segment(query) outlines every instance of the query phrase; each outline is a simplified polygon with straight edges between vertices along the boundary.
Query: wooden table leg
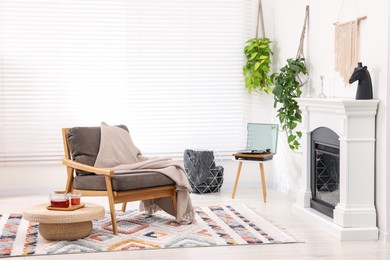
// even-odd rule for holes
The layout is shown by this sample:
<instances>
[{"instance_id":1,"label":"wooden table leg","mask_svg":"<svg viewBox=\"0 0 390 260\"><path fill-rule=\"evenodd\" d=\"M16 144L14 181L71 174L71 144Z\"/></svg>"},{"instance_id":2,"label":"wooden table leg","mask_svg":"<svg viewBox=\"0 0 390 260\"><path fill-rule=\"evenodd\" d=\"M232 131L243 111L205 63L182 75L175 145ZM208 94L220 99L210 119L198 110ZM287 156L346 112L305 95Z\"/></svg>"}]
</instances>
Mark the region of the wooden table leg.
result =
<instances>
[{"instance_id":1,"label":"wooden table leg","mask_svg":"<svg viewBox=\"0 0 390 260\"><path fill-rule=\"evenodd\" d=\"M235 197L235 195L239 179L242 166L242 162L240 160L238 167L237 173L234 186L232 195L232 199L236 198Z\"/></svg>"},{"instance_id":2,"label":"wooden table leg","mask_svg":"<svg viewBox=\"0 0 390 260\"><path fill-rule=\"evenodd\" d=\"M125 212L126 210L127 202L124 202L122 205L122 212Z\"/></svg>"},{"instance_id":3,"label":"wooden table leg","mask_svg":"<svg viewBox=\"0 0 390 260\"><path fill-rule=\"evenodd\" d=\"M262 184L263 198L264 203L266 203L267 192L266 191L266 185L265 181L264 168L263 163L260 163L260 171Z\"/></svg>"}]
</instances>

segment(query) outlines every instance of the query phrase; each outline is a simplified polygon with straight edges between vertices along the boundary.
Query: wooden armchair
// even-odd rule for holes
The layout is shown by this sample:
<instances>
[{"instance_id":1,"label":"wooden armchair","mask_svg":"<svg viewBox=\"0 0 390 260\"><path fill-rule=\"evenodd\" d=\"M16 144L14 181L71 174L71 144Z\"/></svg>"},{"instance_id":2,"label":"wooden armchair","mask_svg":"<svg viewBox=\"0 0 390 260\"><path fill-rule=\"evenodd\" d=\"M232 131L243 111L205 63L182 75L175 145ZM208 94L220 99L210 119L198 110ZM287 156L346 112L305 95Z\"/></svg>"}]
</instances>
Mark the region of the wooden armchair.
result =
<instances>
[{"instance_id":1,"label":"wooden armchair","mask_svg":"<svg viewBox=\"0 0 390 260\"><path fill-rule=\"evenodd\" d=\"M114 204L123 203L121 211L125 211L127 202L168 197L172 197L173 203L173 211L176 215L176 195L175 184L169 177L157 172L149 172L126 174L115 175L113 171L94 167L100 144L100 127L76 127L72 128L63 128L62 132L65 156L62 162L67 168L67 176L66 191L80 193L84 196L107 196L111 215L113 232L116 236L118 233L118 229ZM128 131L127 126L119 126L121 127Z\"/></svg>"}]
</instances>

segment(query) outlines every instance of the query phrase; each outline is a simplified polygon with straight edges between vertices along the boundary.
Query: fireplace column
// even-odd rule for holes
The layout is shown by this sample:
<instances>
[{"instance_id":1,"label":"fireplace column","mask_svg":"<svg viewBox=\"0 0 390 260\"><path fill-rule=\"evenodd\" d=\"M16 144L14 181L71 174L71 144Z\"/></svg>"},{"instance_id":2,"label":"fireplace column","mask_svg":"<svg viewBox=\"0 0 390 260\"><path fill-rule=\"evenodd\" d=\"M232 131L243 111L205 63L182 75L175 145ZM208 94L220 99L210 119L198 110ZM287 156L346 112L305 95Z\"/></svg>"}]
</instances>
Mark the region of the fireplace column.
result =
<instances>
[{"instance_id":1,"label":"fireplace column","mask_svg":"<svg viewBox=\"0 0 390 260\"><path fill-rule=\"evenodd\" d=\"M302 112L302 136L301 141L303 161L302 169L302 173L300 177L300 186L297 192L297 205L303 208L310 208L311 190L311 160L310 156L311 152L311 131L309 127L310 124L309 121L310 120L308 107L299 105Z\"/></svg>"},{"instance_id":2,"label":"fireplace column","mask_svg":"<svg viewBox=\"0 0 390 260\"><path fill-rule=\"evenodd\" d=\"M347 114L347 119L344 124L344 133L340 137L340 174L340 198L340 202L336 207L334 211L334 222L343 227L376 227L376 213L374 201L375 191L375 124L375 111L364 111L364 115Z\"/></svg>"},{"instance_id":3,"label":"fireplace column","mask_svg":"<svg viewBox=\"0 0 390 260\"><path fill-rule=\"evenodd\" d=\"M375 161L375 118L378 100L327 99L297 99L303 116L302 129L302 150L303 158L302 173L300 181L301 186L297 193L297 202L294 206L294 212L299 215L322 224L333 235L341 240L378 240L378 230L376 224L376 213L374 201L375 189L374 177ZM311 167L311 132L320 127L327 127L336 133L340 138L340 201L334 210L334 218L332 219L310 208L311 188L311 179L310 175Z\"/></svg>"}]
</instances>

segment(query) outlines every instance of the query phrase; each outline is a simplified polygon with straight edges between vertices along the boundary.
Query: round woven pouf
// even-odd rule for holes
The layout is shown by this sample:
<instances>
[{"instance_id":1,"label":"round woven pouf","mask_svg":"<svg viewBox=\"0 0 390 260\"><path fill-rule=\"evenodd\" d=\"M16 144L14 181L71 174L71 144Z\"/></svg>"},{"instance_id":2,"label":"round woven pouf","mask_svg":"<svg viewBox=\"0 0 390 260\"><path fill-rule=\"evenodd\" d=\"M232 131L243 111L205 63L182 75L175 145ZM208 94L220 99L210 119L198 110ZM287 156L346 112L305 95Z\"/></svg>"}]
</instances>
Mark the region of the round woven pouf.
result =
<instances>
[{"instance_id":1,"label":"round woven pouf","mask_svg":"<svg viewBox=\"0 0 390 260\"><path fill-rule=\"evenodd\" d=\"M86 237L91 233L92 229L92 221L88 221L84 222L68 223L61 224L57 224L39 223L39 232L44 239L48 240L75 240L80 239Z\"/></svg>"},{"instance_id":2,"label":"round woven pouf","mask_svg":"<svg viewBox=\"0 0 390 260\"><path fill-rule=\"evenodd\" d=\"M49 210L46 208L48 204L37 205L27 209L23 213L23 218L29 221L39 223L39 232L42 237L48 240L75 240L83 238L89 235L92 230L92 219L95 219L104 217L105 211L104 207L96 204L86 203L85 207L72 211L65 211Z\"/></svg>"}]
</instances>

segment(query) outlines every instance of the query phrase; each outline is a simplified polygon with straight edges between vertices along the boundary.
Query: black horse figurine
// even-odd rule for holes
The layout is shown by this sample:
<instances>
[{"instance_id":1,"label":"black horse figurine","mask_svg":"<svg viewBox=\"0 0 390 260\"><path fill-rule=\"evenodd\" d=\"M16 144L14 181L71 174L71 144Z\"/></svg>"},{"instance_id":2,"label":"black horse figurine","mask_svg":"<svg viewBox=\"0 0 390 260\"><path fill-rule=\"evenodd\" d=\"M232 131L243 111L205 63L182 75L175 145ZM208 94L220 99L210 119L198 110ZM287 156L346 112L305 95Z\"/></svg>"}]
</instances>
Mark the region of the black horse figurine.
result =
<instances>
[{"instance_id":1,"label":"black horse figurine","mask_svg":"<svg viewBox=\"0 0 390 260\"><path fill-rule=\"evenodd\" d=\"M356 100L363 99L373 99L373 94L371 78L366 66L363 67L361 62L359 62L357 67L354 70L349 80L350 84L356 81L357 80L359 81L358 84L356 95Z\"/></svg>"}]
</instances>

